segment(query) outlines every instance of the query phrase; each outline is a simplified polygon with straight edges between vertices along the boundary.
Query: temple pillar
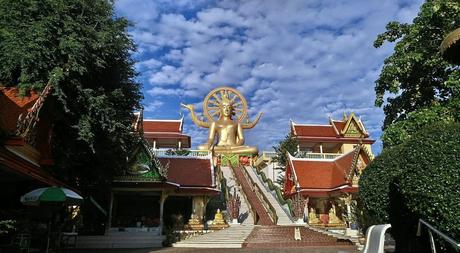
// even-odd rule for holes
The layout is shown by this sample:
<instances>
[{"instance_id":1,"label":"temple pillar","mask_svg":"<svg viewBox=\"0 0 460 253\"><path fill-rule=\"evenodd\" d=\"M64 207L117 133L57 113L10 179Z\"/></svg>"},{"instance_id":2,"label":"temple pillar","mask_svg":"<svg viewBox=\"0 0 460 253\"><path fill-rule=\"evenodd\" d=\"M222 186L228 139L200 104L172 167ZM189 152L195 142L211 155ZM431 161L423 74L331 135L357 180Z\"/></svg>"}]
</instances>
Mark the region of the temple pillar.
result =
<instances>
[{"instance_id":1,"label":"temple pillar","mask_svg":"<svg viewBox=\"0 0 460 253\"><path fill-rule=\"evenodd\" d=\"M202 230L204 229L204 225L205 209L207 202L206 196L193 196L192 201L192 212L191 217L185 227L186 229L195 230Z\"/></svg>"},{"instance_id":2,"label":"temple pillar","mask_svg":"<svg viewBox=\"0 0 460 253\"><path fill-rule=\"evenodd\" d=\"M160 202L160 222L159 231L159 235L162 235L164 224L164 218L163 220L164 212L164 203L169 195L169 192L163 191L161 193L159 204Z\"/></svg>"},{"instance_id":3,"label":"temple pillar","mask_svg":"<svg viewBox=\"0 0 460 253\"><path fill-rule=\"evenodd\" d=\"M321 143L319 147L320 147L320 153L323 153L323 147Z\"/></svg>"},{"instance_id":4,"label":"temple pillar","mask_svg":"<svg viewBox=\"0 0 460 253\"><path fill-rule=\"evenodd\" d=\"M182 150L181 149L182 144L180 140L178 143L178 150Z\"/></svg>"},{"instance_id":5,"label":"temple pillar","mask_svg":"<svg viewBox=\"0 0 460 253\"><path fill-rule=\"evenodd\" d=\"M154 140L153 143L153 149L157 149L156 146L156 140Z\"/></svg>"},{"instance_id":6,"label":"temple pillar","mask_svg":"<svg viewBox=\"0 0 460 253\"><path fill-rule=\"evenodd\" d=\"M205 196L193 196L192 203L192 210L197 218L203 221L205 213L205 209L207 202L205 199Z\"/></svg>"}]
</instances>

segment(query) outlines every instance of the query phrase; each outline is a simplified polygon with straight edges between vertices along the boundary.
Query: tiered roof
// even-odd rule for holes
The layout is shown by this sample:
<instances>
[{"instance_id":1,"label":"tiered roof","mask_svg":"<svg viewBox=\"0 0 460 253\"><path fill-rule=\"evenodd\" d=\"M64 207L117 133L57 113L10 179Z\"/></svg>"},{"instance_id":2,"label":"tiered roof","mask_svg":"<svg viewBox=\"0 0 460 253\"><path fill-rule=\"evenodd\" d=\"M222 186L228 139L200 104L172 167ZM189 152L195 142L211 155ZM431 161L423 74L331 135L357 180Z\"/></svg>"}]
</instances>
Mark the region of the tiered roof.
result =
<instances>
[{"instance_id":1,"label":"tiered roof","mask_svg":"<svg viewBox=\"0 0 460 253\"><path fill-rule=\"evenodd\" d=\"M56 179L41 167L44 165L49 165L53 163L49 153L50 145L48 135L50 127L47 117L38 119L42 106L51 88L48 84L41 93L33 91L27 92L24 96L20 96L19 88L13 87L0 87L0 130L7 135L4 144L0 146L0 166L6 173L2 177L11 177L18 176L23 179L32 179L48 185L63 185L63 183ZM35 143L36 136L41 136L37 143Z\"/></svg>"},{"instance_id":2,"label":"tiered roof","mask_svg":"<svg viewBox=\"0 0 460 253\"><path fill-rule=\"evenodd\" d=\"M39 97L39 93L32 91L28 93L22 97L20 96L18 88L14 87L0 87L0 128L4 131L13 135L16 130L17 122L20 114L25 114L31 108Z\"/></svg>"},{"instance_id":3,"label":"tiered roof","mask_svg":"<svg viewBox=\"0 0 460 253\"><path fill-rule=\"evenodd\" d=\"M176 156L174 157L166 157L158 158L163 165L168 165L167 180L169 182L175 184L179 187L176 191L180 193L217 193L220 191L216 188L214 168L211 156L201 157Z\"/></svg>"},{"instance_id":4,"label":"tiered roof","mask_svg":"<svg viewBox=\"0 0 460 253\"><path fill-rule=\"evenodd\" d=\"M150 161L141 161L137 159L141 164L149 166L142 166L142 168L148 168L148 170L137 172L127 171L126 175L114 177L115 186L128 187L156 189L168 189L173 190L175 194L193 195L194 194L218 194L220 189L216 188L214 167L212 161L211 155L209 155L201 157L181 156L172 156L152 158L158 161L151 165Z\"/></svg>"},{"instance_id":5,"label":"tiered roof","mask_svg":"<svg viewBox=\"0 0 460 253\"><path fill-rule=\"evenodd\" d=\"M352 113L348 116L344 116L343 120L334 120L330 118L328 125L310 124L299 124L291 121L291 134L301 142L342 142L357 143L361 141L366 144L371 144L376 141L369 139L369 134L365 128L361 120L356 117L354 113Z\"/></svg>"},{"instance_id":6,"label":"tiered roof","mask_svg":"<svg viewBox=\"0 0 460 253\"><path fill-rule=\"evenodd\" d=\"M183 118L176 120L169 120L147 119L143 119L142 126L144 134L144 138L150 142L156 141L156 148L177 148L178 141L181 141L181 148L191 148L191 140L190 136L183 134Z\"/></svg>"},{"instance_id":7,"label":"tiered roof","mask_svg":"<svg viewBox=\"0 0 460 253\"><path fill-rule=\"evenodd\" d=\"M290 155L289 156L285 177L285 195L289 196L296 193L297 189L298 188L302 194L313 196L327 196L336 192L357 192L357 187L352 184L352 176L357 166L359 157L365 160L365 164L369 164L370 159L369 155L361 145L358 145L355 149L334 159L322 159L296 158Z\"/></svg>"}]
</instances>

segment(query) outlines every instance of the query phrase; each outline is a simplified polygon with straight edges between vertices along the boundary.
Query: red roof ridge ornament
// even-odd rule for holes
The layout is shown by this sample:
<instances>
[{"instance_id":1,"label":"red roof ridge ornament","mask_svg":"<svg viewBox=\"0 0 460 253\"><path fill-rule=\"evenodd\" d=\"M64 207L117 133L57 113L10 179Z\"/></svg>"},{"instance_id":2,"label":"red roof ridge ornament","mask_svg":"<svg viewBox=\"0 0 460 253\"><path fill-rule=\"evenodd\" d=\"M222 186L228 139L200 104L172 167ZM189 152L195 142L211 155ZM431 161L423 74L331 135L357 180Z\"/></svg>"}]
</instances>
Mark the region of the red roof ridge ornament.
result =
<instances>
[{"instance_id":1,"label":"red roof ridge ornament","mask_svg":"<svg viewBox=\"0 0 460 253\"><path fill-rule=\"evenodd\" d=\"M16 135L24 138L25 142L29 143L30 145L34 146L36 139L36 125L39 120L39 115L41 108L42 108L46 98L51 93L52 87L51 83L48 83L40 94L38 98L35 102L33 106L29 109L26 115L20 114L18 118L16 130Z\"/></svg>"}]
</instances>

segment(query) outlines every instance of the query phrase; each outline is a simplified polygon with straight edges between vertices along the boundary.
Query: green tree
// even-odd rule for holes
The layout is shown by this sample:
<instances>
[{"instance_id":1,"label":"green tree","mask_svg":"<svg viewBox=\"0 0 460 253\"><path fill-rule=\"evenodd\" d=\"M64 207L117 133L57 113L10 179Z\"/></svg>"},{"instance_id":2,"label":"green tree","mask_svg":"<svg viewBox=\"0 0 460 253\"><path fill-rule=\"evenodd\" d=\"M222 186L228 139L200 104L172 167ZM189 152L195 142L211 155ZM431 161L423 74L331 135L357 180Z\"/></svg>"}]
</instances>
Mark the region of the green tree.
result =
<instances>
[{"instance_id":1,"label":"green tree","mask_svg":"<svg viewBox=\"0 0 460 253\"><path fill-rule=\"evenodd\" d=\"M432 224L445 233L460 240L460 194L458 186L460 182L460 175L458 166L460 162L460 123L449 123L439 122L426 127L415 133L408 139L401 144L384 150L364 171L359 183L360 190L359 195L365 223L364 227L374 224L391 223L393 228L392 232L397 244L397 252L422 252L420 246L415 244L418 219L423 219ZM425 237L421 242L429 242Z\"/></svg>"},{"instance_id":2,"label":"green tree","mask_svg":"<svg viewBox=\"0 0 460 253\"><path fill-rule=\"evenodd\" d=\"M54 156L56 160L55 172L65 177L71 182L85 184L110 182L110 174L126 165L126 157L133 139L130 133L134 110L140 108L140 86L135 80L134 64L130 56L135 47L127 33L128 21L123 18L115 17L113 10L113 2L104 0L77 0L73 1L59 0L0 0L0 83L5 86L15 86L20 88L23 93L30 89L40 90L48 83L53 84L53 105L55 119L54 126Z\"/></svg>"},{"instance_id":3,"label":"green tree","mask_svg":"<svg viewBox=\"0 0 460 253\"><path fill-rule=\"evenodd\" d=\"M458 105L458 102L452 103L459 96L458 92L460 86L459 67L451 64L444 60L440 52L440 45L445 36L460 25L460 2L456 0L430 0L423 4L417 17L413 20L413 24L403 24L396 22L390 22L387 26L387 31L379 35L374 43L374 47L381 47L385 41L396 42L393 54L384 60L384 65L375 87L376 95L376 105L384 107L385 116L384 129L398 121L406 119L411 112L421 109L426 109L436 105L447 106ZM389 93L394 95L384 101L384 96Z\"/></svg>"},{"instance_id":4,"label":"green tree","mask_svg":"<svg viewBox=\"0 0 460 253\"><path fill-rule=\"evenodd\" d=\"M285 171L287 163L287 153L289 153L294 156L297 154L297 150L298 144L297 140L293 137L291 133L287 134L284 139L280 141L278 145L273 147L276 153L275 157L273 158L273 162L277 163L278 167L276 169L283 171ZM281 185L284 185L284 173L281 174L279 178L275 181Z\"/></svg>"},{"instance_id":5,"label":"green tree","mask_svg":"<svg viewBox=\"0 0 460 253\"><path fill-rule=\"evenodd\" d=\"M422 108L407 114L407 118L404 120L398 121L388 126L385 130L381 137L384 144L384 148L392 147L398 145L402 143L421 129L426 126L438 122L444 122L446 123L455 121L458 115L452 107L448 107L439 105L435 105L428 108Z\"/></svg>"}]
</instances>

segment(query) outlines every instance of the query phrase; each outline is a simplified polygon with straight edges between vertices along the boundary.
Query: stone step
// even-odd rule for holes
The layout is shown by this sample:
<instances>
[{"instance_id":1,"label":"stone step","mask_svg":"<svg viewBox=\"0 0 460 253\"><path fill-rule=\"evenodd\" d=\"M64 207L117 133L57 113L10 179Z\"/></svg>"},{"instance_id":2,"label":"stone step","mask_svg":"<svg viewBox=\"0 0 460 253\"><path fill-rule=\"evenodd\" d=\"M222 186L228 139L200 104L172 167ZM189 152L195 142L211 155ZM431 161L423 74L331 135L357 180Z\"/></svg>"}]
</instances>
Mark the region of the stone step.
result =
<instances>
[{"instance_id":1,"label":"stone step","mask_svg":"<svg viewBox=\"0 0 460 253\"><path fill-rule=\"evenodd\" d=\"M174 243L172 247L195 248L240 248L253 229L255 227L251 225L236 225L223 230L216 231L211 233L205 234Z\"/></svg>"},{"instance_id":2,"label":"stone step","mask_svg":"<svg viewBox=\"0 0 460 253\"><path fill-rule=\"evenodd\" d=\"M314 231L306 227L298 227L301 235L301 240L297 241L294 237L295 226L264 226L260 227L257 227L252 231L250 235L246 240L243 246L250 248L262 248L285 247L317 247L321 246L340 247L350 247L351 249L355 249L353 243L348 240L343 240Z\"/></svg>"},{"instance_id":3,"label":"stone step","mask_svg":"<svg viewBox=\"0 0 460 253\"><path fill-rule=\"evenodd\" d=\"M283 208L278 201L272 194L269 190L268 187L261 179L257 174L254 167L246 166L245 169L247 170L248 174L251 178L259 187L262 191L262 192L274 208L276 212L278 218L277 225L290 225L295 223L293 221Z\"/></svg>"},{"instance_id":4,"label":"stone step","mask_svg":"<svg viewBox=\"0 0 460 253\"><path fill-rule=\"evenodd\" d=\"M248 180L244 175L242 170L246 169L242 166L238 166L240 167L232 167L235 177L242 188L245 195L247 199L250 203L251 207L257 214L259 218L257 222L258 225L273 225L273 222L264 207L261 201L257 196L255 192L252 191L252 188L249 181Z\"/></svg>"}]
</instances>

